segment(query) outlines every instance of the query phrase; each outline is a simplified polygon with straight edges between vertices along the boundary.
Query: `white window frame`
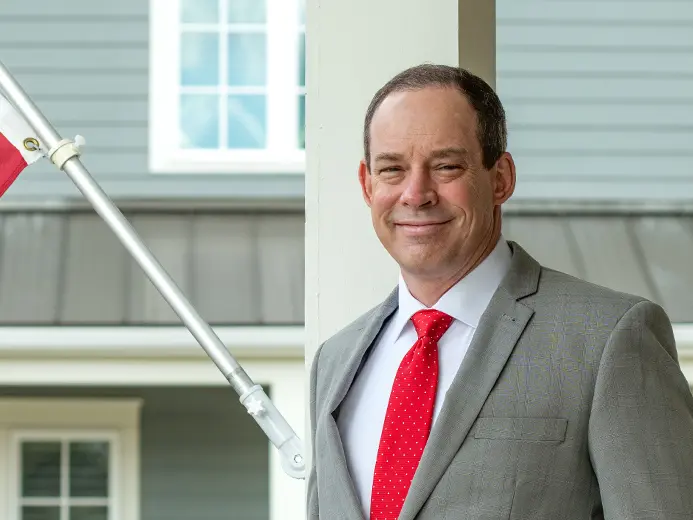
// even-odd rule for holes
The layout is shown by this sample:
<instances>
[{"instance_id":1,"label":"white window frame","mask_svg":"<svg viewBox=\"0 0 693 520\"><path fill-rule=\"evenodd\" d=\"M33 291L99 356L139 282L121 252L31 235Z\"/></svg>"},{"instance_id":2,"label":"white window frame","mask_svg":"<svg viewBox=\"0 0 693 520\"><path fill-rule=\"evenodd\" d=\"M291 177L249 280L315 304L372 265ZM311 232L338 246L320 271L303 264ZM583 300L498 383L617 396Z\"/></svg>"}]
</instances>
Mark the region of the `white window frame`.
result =
<instances>
[{"instance_id":1,"label":"white window frame","mask_svg":"<svg viewBox=\"0 0 693 520\"><path fill-rule=\"evenodd\" d=\"M139 422L141 403L140 399L55 399L33 398L0 399L0 517L10 520L17 520L20 487L19 446L23 440L94 439L109 440L111 448L109 491L110 520L140 520L140 479Z\"/></svg>"},{"instance_id":2,"label":"white window frame","mask_svg":"<svg viewBox=\"0 0 693 520\"><path fill-rule=\"evenodd\" d=\"M268 116L267 137L267 148L263 150L186 150L178 147L179 96L180 46L180 18L181 0L150 0L150 15L149 166L151 173L280 174L303 174L305 170L305 151L298 148L298 97L304 90L298 84L299 36L303 27L299 24L299 0L267 0L267 112ZM222 52L220 56L220 75L224 77L227 65L227 56ZM219 92L216 88L193 89L200 92ZM194 24L196 29L209 28L210 24ZM220 23L210 26L225 31ZM219 113L226 113L223 103ZM220 139L225 142L224 133Z\"/></svg>"},{"instance_id":3,"label":"white window frame","mask_svg":"<svg viewBox=\"0 0 693 520\"><path fill-rule=\"evenodd\" d=\"M107 506L109 511L108 520L117 520L121 517L118 507L118 495L119 467L118 462L120 450L118 433L111 430L54 430L33 429L13 431L11 436L9 468L10 488L9 503L10 507L9 520L19 520L20 500L29 506L48 506L65 508L71 506ZM108 495L107 499L91 498L72 499L64 494L68 485L65 462L66 454L63 449L61 464L61 497L53 499L20 499L21 490L20 481L21 476L20 457L20 446L25 441L58 442L64 443L76 441L104 441L109 443L109 469Z\"/></svg>"}]
</instances>

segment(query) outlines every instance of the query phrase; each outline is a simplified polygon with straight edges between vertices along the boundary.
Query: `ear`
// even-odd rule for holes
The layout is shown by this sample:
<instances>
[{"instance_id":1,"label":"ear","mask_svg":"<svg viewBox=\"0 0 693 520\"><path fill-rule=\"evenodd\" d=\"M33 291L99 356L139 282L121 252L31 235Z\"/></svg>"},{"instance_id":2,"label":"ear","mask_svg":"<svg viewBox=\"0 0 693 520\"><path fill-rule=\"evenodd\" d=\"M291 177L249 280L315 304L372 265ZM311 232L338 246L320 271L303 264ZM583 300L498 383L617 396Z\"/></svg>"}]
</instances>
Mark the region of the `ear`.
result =
<instances>
[{"instance_id":1,"label":"ear","mask_svg":"<svg viewBox=\"0 0 693 520\"><path fill-rule=\"evenodd\" d=\"M359 182L361 186L362 191L362 195L367 205L370 207L372 202L372 176L364 159L359 162L358 174Z\"/></svg>"},{"instance_id":2,"label":"ear","mask_svg":"<svg viewBox=\"0 0 693 520\"><path fill-rule=\"evenodd\" d=\"M511 197L514 192L516 181L516 167L512 155L508 152L504 152L495 165L495 171L493 174L493 195L495 205L499 206L506 202Z\"/></svg>"}]
</instances>

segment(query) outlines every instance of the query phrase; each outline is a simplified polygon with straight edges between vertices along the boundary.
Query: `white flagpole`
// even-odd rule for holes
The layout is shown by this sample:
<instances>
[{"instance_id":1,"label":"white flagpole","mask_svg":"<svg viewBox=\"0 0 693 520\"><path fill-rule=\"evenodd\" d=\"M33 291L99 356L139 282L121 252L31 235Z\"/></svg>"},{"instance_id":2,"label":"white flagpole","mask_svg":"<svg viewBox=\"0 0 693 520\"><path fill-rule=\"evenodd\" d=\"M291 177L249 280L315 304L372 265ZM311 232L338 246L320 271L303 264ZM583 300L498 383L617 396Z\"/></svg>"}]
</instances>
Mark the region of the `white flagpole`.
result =
<instances>
[{"instance_id":1,"label":"white flagpole","mask_svg":"<svg viewBox=\"0 0 693 520\"><path fill-rule=\"evenodd\" d=\"M80 151L75 141L62 138L43 115L0 60L0 85L6 96L37 134L41 148L55 165L66 173L114 233L188 329L238 394L240 400L281 454L283 470L292 478L305 479L305 461L302 442L266 394L261 386L254 383L214 332L193 307L133 229L131 225L97 183L79 159Z\"/></svg>"}]
</instances>

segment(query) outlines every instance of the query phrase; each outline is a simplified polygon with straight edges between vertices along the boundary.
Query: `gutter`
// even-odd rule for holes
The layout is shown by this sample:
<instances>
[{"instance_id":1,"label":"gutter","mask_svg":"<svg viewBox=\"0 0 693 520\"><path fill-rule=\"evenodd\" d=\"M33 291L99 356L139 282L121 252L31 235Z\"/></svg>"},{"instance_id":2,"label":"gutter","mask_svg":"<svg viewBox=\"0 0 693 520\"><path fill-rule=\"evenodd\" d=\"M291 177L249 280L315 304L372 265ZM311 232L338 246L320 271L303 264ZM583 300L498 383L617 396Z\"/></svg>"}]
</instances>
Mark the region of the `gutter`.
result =
<instances>
[{"instance_id":1,"label":"gutter","mask_svg":"<svg viewBox=\"0 0 693 520\"><path fill-rule=\"evenodd\" d=\"M9 326L0 328L0 357L7 358L47 357L52 359L76 357L103 358L200 358L208 356L185 326L61 326L57 327ZM299 359L304 357L304 326L219 326L212 329L232 355L247 358L286 358Z\"/></svg>"}]
</instances>

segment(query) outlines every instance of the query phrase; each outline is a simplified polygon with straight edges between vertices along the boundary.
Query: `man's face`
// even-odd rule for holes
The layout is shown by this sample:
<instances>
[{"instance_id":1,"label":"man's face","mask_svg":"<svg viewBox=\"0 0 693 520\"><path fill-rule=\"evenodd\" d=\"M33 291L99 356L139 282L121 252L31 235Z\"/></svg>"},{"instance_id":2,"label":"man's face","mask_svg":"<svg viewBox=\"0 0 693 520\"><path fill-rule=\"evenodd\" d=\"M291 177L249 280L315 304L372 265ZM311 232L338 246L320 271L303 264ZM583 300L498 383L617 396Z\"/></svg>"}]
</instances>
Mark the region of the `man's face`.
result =
<instances>
[{"instance_id":1,"label":"man's face","mask_svg":"<svg viewBox=\"0 0 693 520\"><path fill-rule=\"evenodd\" d=\"M387 97L375 113L371 126L371 157L369 166L362 162L359 173L364 198L371 209L373 225L381 243L407 274L434 279L451 278L462 274L477 262L492 238L500 233L500 204L510 196L514 187L514 166L508 153L489 171L482 164L482 151L477 136L477 118L475 112L463 94L453 88L427 88L411 92L397 92Z\"/></svg>"}]
</instances>

